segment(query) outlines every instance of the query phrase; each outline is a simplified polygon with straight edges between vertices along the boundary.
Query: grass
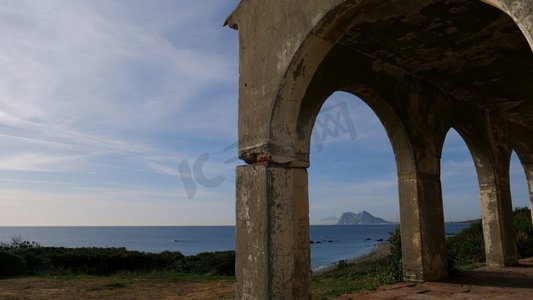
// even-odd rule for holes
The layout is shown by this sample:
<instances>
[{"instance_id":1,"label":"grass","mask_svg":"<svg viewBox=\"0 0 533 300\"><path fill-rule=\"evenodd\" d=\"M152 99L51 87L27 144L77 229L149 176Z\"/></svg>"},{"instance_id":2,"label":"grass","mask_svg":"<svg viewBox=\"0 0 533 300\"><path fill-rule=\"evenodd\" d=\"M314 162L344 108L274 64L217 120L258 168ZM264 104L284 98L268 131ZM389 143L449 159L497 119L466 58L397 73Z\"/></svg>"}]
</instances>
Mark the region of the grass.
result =
<instances>
[{"instance_id":1,"label":"grass","mask_svg":"<svg viewBox=\"0 0 533 300\"><path fill-rule=\"evenodd\" d=\"M224 276L204 274L196 274L176 272L166 271L161 271L159 272L122 272L111 275L99 275L77 274L52 274L24 275L5 277L0 277L0 280L6 279L25 278L31 277L35 278L50 279L63 281L78 280L99 280L103 278L130 279L167 279L189 281L216 281L220 280L229 281L235 281L235 277L231 276Z\"/></svg>"},{"instance_id":2,"label":"grass","mask_svg":"<svg viewBox=\"0 0 533 300\"><path fill-rule=\"evenodd\" d=\"M336 297L345 294L359 291L375 289L384 284L394 283L395 282L391 274L391 269L390 265L391 255L386 255L390 249L385 245L384 247L370 255L352 262L342 261L338 263L336 268L327 272L313 277L312 282L312 291L313 299L327 299Z\"/></svg>"},{"instance_id":3,"label":"grass","mask_svg":"<svg viewBox=\"0 0 533 300\"><path fill-rule=\"evenodd\" d=\"M18 277L13 277L0 279L0 299L177 299L181 300L194 299L233 299L234 295L235 278L228 276L217 276L198 274L167 272L155 272L149 273L133 272L121 272L105 276L89 275L41 275Z\"/></svg>"},{"instance_id":4,"label":"grass","mask_svg":"<svg viewBox=\"0 0 533 300\"><path fill-rule=\"evenodd\" d=\"M363 290L372 290L382 285L381 281L378 278L377 272L361 272L343 275L338 277L322 276L312 279L312 299L327 299L339 296L345 294Z\"/></svg>"},{"instance_id":5,"label":"grass","mask_svg":"<svg viewBox=\"0 0 533 300\"><path fill-rule=\"evenodd\" d=\"M9 298L15 293L29 299L46 292L46 299L58 296L78 295L81 291L83 297L123 299L138 298L145 295L167 298L171 295L185 295L185 299L199 299L219 297L223 299L233 298L236 279L233 275L234 252L205 253L194 256L186 257L178 253L147 254L118 249L88 248L73 249L42 247L34 243L14 240L11 244L0 245L3 249L27 259L28 266L47 267L44 272L25 273L25 275L0 279L0 298ZM312 299L330 299L345 294L368 290L373 290L383 285L397 283L401 278L401 244L399 227L391 233L389 241L367 256L352 262L342 261L337 264L337 268L313 277L311 283ZM474 223L461 233L447 239L448 251L451 271L468 271L484 265L484 247L481 223ZM523 256L533 253L532 233L529 209L523 208L514 212L520 216L516 222L517 231L523 233L521 239L516 239ZM103 262L107 263L113 272L105 272L99 275L92 275L86 271ZM136 268L139 262L135 259L140 259L147 265L142 268ZM86 267L79 270L80 261ZM55 289L60 291L54 294Z\"/></svg>"}]
</instances>

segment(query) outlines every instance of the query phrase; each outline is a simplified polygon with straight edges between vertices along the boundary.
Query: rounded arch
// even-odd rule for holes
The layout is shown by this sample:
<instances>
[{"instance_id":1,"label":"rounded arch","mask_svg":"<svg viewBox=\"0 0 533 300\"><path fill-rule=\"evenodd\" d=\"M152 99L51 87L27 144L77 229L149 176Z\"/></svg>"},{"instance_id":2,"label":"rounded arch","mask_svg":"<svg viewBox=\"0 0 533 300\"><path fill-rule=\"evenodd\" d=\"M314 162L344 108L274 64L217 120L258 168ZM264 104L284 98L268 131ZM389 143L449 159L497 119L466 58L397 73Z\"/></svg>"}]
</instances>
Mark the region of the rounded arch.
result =
<instances>
[{"instance_id":1,"label":"rounded arch","mask_svg":"<svg viewBox=\"0 0 533 300\"><path fill-rule=\"evenodd\" d=\"M409 12L415 10L420 12L422 5L432 11L439 11L437 6L446 1L398 1L382 3L374 1L345 1L327 13L301 44L284 75L272 106L268 134L268 159L277 163L306 168L309 164L310 135L318 112L327 97L337 90L349 92L359 97L371 107L383 124L391 142L396 159L400 194L401 226L409 229L402 232L402 237L412 243L402 245L407 278L418 278L427 271L427 277L442 278L445 272L446 259L443 222L440 181L440 155L450 117L451 107L447 100L459 102L460 96L445 92L447 86L461 85L452 76L455 70L465 76L461 70L450 68L445 73L448 79L444 79L440 73L425 73L426 67L434 71L448 66L436 66L415 52L404 55L394 53L397 59L387 60L387 50L391 47L395 52L395 45L387 44L381 45L379 39L372 40L376 30L396 29L395 23L389 19L401 19L406 16L413 17ZM483 215L495 214L499 219L508 210L497 205L507 205L506 195L500 195L500 188L508 185L508 174L503 174L510 158L510 152L498 151L497 157L484 150L493 146L469 139L462 135L474 157L480 188ZM488 251L499 247L501 251L493 257L494 252L487 253L488 261L502 266L507 263L507 255L513 249L504 249L513 235L506 226L501 227L498 219L484 218L486 233L491 236L486 240ZM475 24L491 36L489 27L494 23L509 25L512 21L498 10L486 6L481 7L480 2L457 1L458 9L462 9L461 4L470 5L470 13L475 13L479 7L488 13L482 22ZM394 38L409 39L424 27L400 27ZM445 50L468 53L471 48L448 48L441 46ZM433 211L421 211L420 207L429 203L431 198ZM332 65L342 68L346 73L337 75ZM469 65L468 55L464 55L459 64ZM427 115L423 120L412 121L411 116ZM530 54L522 35L520 54L525 47ZM465 97L477 92L479 87L471 86L472 90ZM425 79L427 75L436 77L435 83ZM490 47L494 46L494 40L490 39L485 42ZM343 65L342 59L350 60L349 67ZM502 74L506 74L501 61L498 61ZM358 43L371 40L360 48ZM457 26L465 19L455 19ZM452 41L439 42L433 39L434 44L447 43ZM479 105L474 103L475 111L480 110ZM405 64L398 63L398 59L409 62ZM440 233L429 237L429 232ZM421 243L432 250L421 248ZM421 53L432 50L425 47ZM493 240L501 243L494 247ZM417 62L425 67L418 68ZM432 240L427 243L420 240ZM495 206L498 211L492 212Z\"/></svg>"},{"instance_id":2,"label":"rounded arch","mask_svg":"<svg viewBox=\"0 0 533 300\"><path fill-rule=\"evenodd\" d=\"M415 160L413 155L412 146L409 140L408 135L400 119L395 113L393 108L376 93L371 93L369 88L354 85L337 90L351 94L360 99L374 112L386 131L396 159L397 169L397 173L401 174L413 172L415 167ZM316 119L321 108L325 102L336 90L324 90L324 92L315 96L307 95L302 102L302 106L297 119L296 133L297 137L295 147L295 156L298 160L308 164L310 151L311 135Z\"/></svg>"},{"instance_id":3,"label":"rounded arch","mask_svg":"<svg viewBox=\"0 0 533 300\"><path fill-rule=\"evenodd\" d=\"M337 91L327 98L319 113L312 133L310 154L311 164L308 170L310 215L315 223L321 223L317 216L325 217L338 216L342 212L366 210L387 219L399 222L397 169L391 144L383 125L372 109L361 99L348 92Z\"/></svg>"},{"instance_id":4,"label":"rounded arch","mask_svg":"<svg viewBox=\"0 0 533 300\"><path fill-rule=\"evenodd\" d=\"M493 6L498 9L502 11L512 18L519 28L533 51L533 2L525 0L520 1L512 0L481 0L481 1Z\"/></svg>"},{"instance_id":5,"label":"rounded arch","mask_svg":"<svg viewBox=\"0 0 533 300\"><path fill-rule=\"evenodd\" d=\"M388 17L399 16L403 13L418 8L421 4L417 2L405 1L399 1L376 4L373 0L345 0L334 6L317 21L309 32L292 58L285 72L273 104L269 123L267 155L271 156L272 160L281 163L291 162L295 165L302 166L307 166L306 155L298 141L302 138L298 134L300 121L295 116L299 115L308 89L315 75L319 71L321 64L341 38L345 36L356 21L369 21L383 16L380 10L389 12ZM507 5L501 5L505 0L480 0L479 3L487 3L499 10L512 17L514 24L518 26L533 50L533 46L531 37L532 33L524 29L523 19L518 20L515 12ZM256 161L256 156L242 158L249 163ZM340 87L335 88L339 90L344 90ZM328 98L322 94L321 98ZM353 93L353 90L345 90Z\"/></svg>"},{"instance_id":6,"label":"rounded arch","mask_svg":"<svg viewBox=\"0 0 533 300\"><path fill-rule=\"evenodd\" d=\"M476 167L476 171L480 188L483 186L494 184L496 180L494 173L494 157L491 157L490 150L490 145L484 143L485 139L479 138L484 133L476 131L473 131L472 127L461 126L456 124L456 125L449 128L455 130L466 144L470 154L474 162L474 166ZM511 153L509 150L508 159L504 159L510 162Z\"/></svg>"},{"instance_id":7,"label":"rounded arch","mask_svg":"<svg viewBox=\"0 0 533 300\"><path fill-rule=\"evenodd\" d=\"M519 99L529 98L533 91L527 75L517 79L516 74L531 74L531 49L514 22L502 12L478 1L460 0L381 1L369 0L338 0L334 1L291 2L290 6L271 2L274 13L280 13L288 21L269 25L275 49L270 49L265 38L258 52L248 51L245 57L247 76L240 87L245 87L247 79L259 81L252 88L246 89L241 103L247 103L240 115L239 134L239 156L251 165L240 168L237 176L240 181L237 204L248 209L250 204L265 204L267 214L261 213L261 224L267 224L266 234L279 237L277 230L282 227L295 236L294 243L271 239L261 239L269 249L278 246L285 250L283 259L275 260L265 256L266 264L281 273L275 279L305 278L308 242L307 195L307 172L311 128L324 101L334 90L348 91L362 98L376 113L386 128L395 152L398 163L404 277L409 280L432 280L447 277L445 241L442 211L438 144L456 111L466 120L471 116L455 107L467 102L479 116L473 128L481 132L458 130L475 156L479 180L487 183L480 194L490 216L484 229L495 241L490 246L499 249L496 264L504 265L512 261L513 234L508 234L507 202L506 177L502 166L508 165L510 154L483 131L490 122L483 118L485 107L494 106L497 111L526 122L531 119L526 110L521 112ZM299 4L317 9L298 33L292 31ZM247 21L254 34L247 32L248 45L253 44L258 29L251 15ZM269 10L252 2L246 2L253 13L269 14ZM262 76L255 77L254 68L259 63L279 68L269 68ZM298 282L302 294L308 294L308 282ZM251 267L245 270L257 270L257 266L248 262L242 253L239 258ZM254 190L253 179L261 180L261 191ZM244 225L251 218L243 214L236 217ZM243 225L239 231L250 236L253 232ZM344 74L337 74L333 66L344 69ZM290 214L283 205L295 208ZM250 251L243 242L242 249ZM515 79L517 84L506 84ZM502 45L510 47L499 51ZM475 140L476 133L483 137Z\"/></svg>"}]
</instances>

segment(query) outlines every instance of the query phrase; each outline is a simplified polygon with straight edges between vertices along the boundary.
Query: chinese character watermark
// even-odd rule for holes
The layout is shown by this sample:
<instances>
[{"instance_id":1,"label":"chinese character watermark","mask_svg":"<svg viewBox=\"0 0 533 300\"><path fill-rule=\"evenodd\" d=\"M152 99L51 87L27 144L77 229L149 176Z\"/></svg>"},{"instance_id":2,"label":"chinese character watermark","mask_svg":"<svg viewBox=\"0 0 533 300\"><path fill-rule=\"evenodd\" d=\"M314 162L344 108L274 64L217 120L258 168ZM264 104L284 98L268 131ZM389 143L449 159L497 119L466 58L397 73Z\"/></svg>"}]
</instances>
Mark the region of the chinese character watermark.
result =
<instances>
[{"instance_id":1,"label":"chinese character watermark","mask_svg":"<svg viewBox=\"0 0 533 300\"><path fill-rule=\"evenodd\" d=\"M313 142L318 152L321 152L324 148L324 144L328 138L336 138L343 134L348 134L351 140L355 140L357 136L356 130L348 108L345 102L341 102L334 105L322 109L321 113L315 122L315 127L312 133Z\"/></svg>"},{"instance_id":2,"label":"chinese character watermark","mask_svg":"<svg viewBox=\"0 0 533 300\"><path fill-rule=\"evenodd\" d=\"M325 143L330 139L338 138L346 134L351 140L355 140L357 136L356 130L348 107L345 102L341 102L322 109L320 114L315 121L315 126L312 133L312 142L318 152L323 151ZM213 188L222 185L226 178L221 175L209 178L204 175L203 169L209 159L209 153L203 153L195 159L191 166L188 159L182 160L179 165L179 176L183 183L188 198L192 199L196 194L198 186L209 188ZM222 149L224 153L231 152L233 156L238 146L236 142ZM238 161L238 157L234 156L225 160L224 164L231 164Z\"/></svg>"}]
</instances>

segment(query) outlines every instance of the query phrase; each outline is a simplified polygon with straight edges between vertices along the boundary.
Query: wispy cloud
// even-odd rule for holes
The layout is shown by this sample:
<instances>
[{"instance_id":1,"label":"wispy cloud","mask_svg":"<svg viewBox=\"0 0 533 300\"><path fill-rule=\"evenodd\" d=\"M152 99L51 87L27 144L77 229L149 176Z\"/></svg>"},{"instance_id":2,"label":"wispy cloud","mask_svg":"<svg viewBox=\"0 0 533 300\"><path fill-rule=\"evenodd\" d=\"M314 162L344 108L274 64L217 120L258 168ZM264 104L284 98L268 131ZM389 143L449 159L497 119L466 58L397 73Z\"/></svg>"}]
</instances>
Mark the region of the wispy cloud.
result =
<instances>
[{"instance_id":1,"label":"wispy cloud","mask_svg":"<svg viewBox=\"0 0 533 300\"><path fill-rule=\"evenodd\" d=\"M29 153L25 154L21 154L8 157L0 157L0 170L17 170L28 171L51 172L57 172L64 171L75 162L80 159L80 156L50 155L35 153ZM61 166L60 170L57 166Z\"/></svg>"},{"instance_id":2,"label":"wispy cloud","mask_svg":"<svg viewBox=\"0 0 533 300\"><path fill-rule=\"evenodd\" d=\"M193 2L161 1L158 8L141 1L121 2L117 1L101 2L71 1L67 2L49 1L32 2L14 1L0 8L0 33L6 41L0 52L0 65L4 72L0 79L0 124L13 132L3 135L35 142L55 142L75 147L82 147L90 151L95 150L144 153L162 141L147 141L146 135L161 132L198 135L230 126L217 126L217 119L226 124L236 107L223 103L236 91L225 89L235 83L236 60L228 60L226 53L213 51L211 38L219 33L205 26L204 19L211 23L220 6L205 1ZM187 113L199 102L205 103L204 109L193 115ZM197 34L204 35L206 43L191 45ZM210 92L209 86L228 91L220 97L215 89ZM197 25L203 25L207 32L189 29ZM221 113L221 108L226 108L226 114Z\"/></svg>"},{"instance_id":3,"label":"wispy cloud","mask_svg":"<svg viewBox=\"0 0 533 300\"><path fill-rule=\"evenodd\" d=\"M0 77L0 141L3 146L0 150L0 177L13 179L2 190L2 204L9 206L30 199L67 199L62 194L66 185L77 186L71 203L97 202L105 195L109 205L120 202L119 194L127 198L144 199L146 211L159 199L186 198L178 178L177 164L184 159L194 160L198 155L232 144L236 139L237 61L236 32L222 28L222 22L238 2L186 1L108 1L7 1L0 8L0 67L3 71ZM204 166L206 174L227 174L228 166L212 161ZM213 190L199 188L197 197L205 201L218 198ZM150 193L131 192L132 182ZM18 193L5 193L10 185L17 185ZM224 196L228 189L225 184L218 191ZM192 213L188 211L181 214L187 221ZM109 190L109 186L119 187L116 193ZM48 194L44 194L35 185L44 188ZM90 190L101 187L105 190Z\"/></svg>"}]
</instances>

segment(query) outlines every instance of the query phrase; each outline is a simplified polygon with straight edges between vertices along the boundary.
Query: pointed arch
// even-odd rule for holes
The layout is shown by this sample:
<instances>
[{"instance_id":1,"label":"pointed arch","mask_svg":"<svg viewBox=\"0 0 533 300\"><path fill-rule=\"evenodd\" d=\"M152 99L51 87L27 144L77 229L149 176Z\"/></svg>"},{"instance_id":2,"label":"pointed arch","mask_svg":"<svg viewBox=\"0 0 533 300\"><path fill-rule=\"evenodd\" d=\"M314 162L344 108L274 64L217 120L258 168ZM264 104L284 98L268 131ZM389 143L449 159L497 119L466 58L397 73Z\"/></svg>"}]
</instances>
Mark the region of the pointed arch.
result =
<instances>
[{"instance_id":1,"label":"pointed arch","mask_svg":"<svg viewBox=\"0 0 533 300\"><path fill-rule=\"evenodd\" d=\"M454 128L460 135L466 143L473 159L479 184L480 196L481 213L485 245L486 263L489 265L494 265L501 266L512 265L517 262L517 253L515 241L515 235L512 217L512 206L509 181L509 167L511 155L511 150L505 147L500 147L498 152L494 152L491 138L484 136L488 133L480 128L473 128L473 124L456 124Z\"/></svg>"},{"instance_id":2,"label":"pointed arch","mask_svg":"<svg viewBox=\"0 0 533 300\"><path fill-rule=\"evenodd\" d=\"M443 199L444 213L447 221L460 221L476 219L481 217L479 197L480 194L479 183L475 165L469 148L465 141L455 129L451 128L446 135L441 156L441 181L443 188ZM451 220L450 215L455 215Z\"/></svg>"}]
</instances>

